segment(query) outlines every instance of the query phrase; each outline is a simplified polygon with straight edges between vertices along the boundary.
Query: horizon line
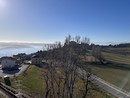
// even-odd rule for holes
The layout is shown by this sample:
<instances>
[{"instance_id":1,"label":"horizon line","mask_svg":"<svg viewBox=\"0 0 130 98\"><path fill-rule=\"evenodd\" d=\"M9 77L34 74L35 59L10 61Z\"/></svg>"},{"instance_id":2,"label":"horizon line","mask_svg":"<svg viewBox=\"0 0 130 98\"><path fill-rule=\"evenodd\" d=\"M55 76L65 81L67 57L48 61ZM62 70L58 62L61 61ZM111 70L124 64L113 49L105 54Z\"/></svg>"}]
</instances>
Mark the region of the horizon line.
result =
<instances>
[{"instance_id":1,"label":"horizon line","mask_svg":"<svg viewBox=\"0 0 130 98\"><path fill-rule=\"evenodd\" d=\"M0 43L12 43L25 44L52 44L56 42L57 41L51 42L47 42L35 41L31 42L33 41L0 41ZM105 45L114 45L119 44L130 43L130 42L126 41L122 42L116 42L110 41L112 42L90 42L90 44L94 44Z\"/></svg>"}]
</instances>

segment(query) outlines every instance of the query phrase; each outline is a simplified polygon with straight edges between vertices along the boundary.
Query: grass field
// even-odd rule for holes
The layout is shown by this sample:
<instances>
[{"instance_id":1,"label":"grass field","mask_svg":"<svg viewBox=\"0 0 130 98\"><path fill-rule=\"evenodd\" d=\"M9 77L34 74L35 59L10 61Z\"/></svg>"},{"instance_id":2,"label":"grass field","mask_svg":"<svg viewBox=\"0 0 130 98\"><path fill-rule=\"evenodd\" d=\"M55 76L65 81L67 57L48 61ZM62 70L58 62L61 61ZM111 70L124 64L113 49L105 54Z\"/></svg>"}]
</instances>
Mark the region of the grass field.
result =
<instances>
[{"instance_id":1,"label":"grass field","mask_svg":"<svg viewBox=\"0 0 130 98\"><path fill-rule=\"evenodd\" d=\"M30 66L27 71L26 74L23 74L17 77L17 79L21 80L21 84L22 84L21 86L22 90L23 90L32 95L36 97L37 98L43 98L45 86L44 85L44 80L42 75L44 70L44 69L34 66ZM90 90L90 91L87 98L108 98L108 96L111 96L110 98L112 98L112 96L107 93L104 91L100 89L101 90ZM13 78L12 81L12 86L16 87L16 86L15 82L16 78ZM75 93L74 95L75 97L73 98L82 98L79 96L80 94L80 93ZM81 84L81 82L79 81L77 82L75 83L77 83L76 86ZM78 96L77 94L78 94L79 94Z\"/></svg>"},{"instance_id":2,"label":"grass field","mask_svg":"<svg viewBox=\"0 0 130 98\"><path fill-rule=\"evenodd\" d=\"M112 62L117 63L124 64L128 64L129 66L130 62L130 56L127 56L119 54L116 54L104 52L102 54L104 59L105 59Z\"/></svg>"},{"instance_id":3,"label":"grass field","mask_svg":"<svg viewBox=\"0 0 130 98\"><path fill-rule=\"evenodd\" d=\"M17 80L21 80L21 86L22 90L23 90L29 93L34 96L42 95L41 96L44 94L44 82L42 74L43 70L43 69L40 68L35 66L30 66L27 71L28 72L24 73L16 78L19 79ZM12 82L13 82L13 86L17 87L16 86L16 82L15 84L16 79L15 77Z\"/></svg>"},{"instance_id":4,"label":"grass field","mask_svg":"<svg viewBox=\"0 0 130 98\"><path fill-rule=\"evenodd\" d=\"M130 47L127 47L123 48L107 48L102 50L105 52L116 54L122 54L120 55L130 56Z\"/></svg>"},{"instance_id":5,"label":"grass field","mask_svg":"<svg viewBox=\"0 0 130 98\"><path fill-rule=\"evenodd\" d=\"M130 92L130 47L126 47L124 48L106 48L102 49L102 56L105 60L110 62L110 64L108 64L104 65L91 63L87 65L91 66L92 72L93 73L104 80L118 87L123 88L121 89L128 91L126 92ZM90 60L94 58L93 57L91 58L90 54L88 58L89 60L89 62L91 62ZM91 53L91 50L88 51ZM87 60L86 58L86 62L88 62ZM96 62L98 62L97 60ZM93 63L93 60L92 61Z\"/></svg>"},{"instance_id":6,"label":"grass field","mask_svg":"<svg viewBox=\"0 0 130 98\"><path fill-rule=\"evenodd\" d=\"M124 89L125 90L129 92L130 90L130 49L129 47L127 48L108 48L105 50L103 50L102 55L104 59L111 62L112 63L104 65L98 64L93 64L91 65L90 63L91 68L93 73L99 77L112 84ZM89 58L90 60L90 57Z\"/></svg>"},{"instance_id":7,"label":"grass field","mask_svg":"<svg viewBox=\"0 0 130 98\"><path fill-rule=\"evenodd\" d=\"M113 67L98 65L94 66L96 65L93 65L92 67L91 65L92 73L106 81L118 87L122 88L127 91L129 91L130 90L130 86L128 86L130 83L130 69L122 69L118 67L119 68Z\"/></svg>"}]
</instances>

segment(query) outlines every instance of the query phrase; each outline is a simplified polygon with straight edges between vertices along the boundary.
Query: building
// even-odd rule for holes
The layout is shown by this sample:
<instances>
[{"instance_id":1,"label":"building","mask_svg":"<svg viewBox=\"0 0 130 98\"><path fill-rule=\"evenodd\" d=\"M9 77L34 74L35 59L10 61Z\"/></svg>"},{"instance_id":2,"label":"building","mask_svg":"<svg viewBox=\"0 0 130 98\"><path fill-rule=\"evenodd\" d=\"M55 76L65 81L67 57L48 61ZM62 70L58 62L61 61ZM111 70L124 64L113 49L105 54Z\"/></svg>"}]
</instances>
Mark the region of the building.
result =
<instances>
[{"instance_id":1,"label":"building","mask_svg":"<svg viewBox=\"0 0 130 98\"><path fill-rule=\"evenodd\" d=\"M17 67L18 63L16 59L12 57L3 57L0 59L1 61L2 69L14 69L19 68Z\"/></svg>"},{"instance_id":2,"label":"building","mask_svg":"<svg viewBox=\"0 0 130 98\"><path fill-rule=\"evenodd\" d=\"M33 55L31 59L31 64L37 65L41 65L42 63L42 58L41 57L37 55Z\"/></svg>"}]
</instances>

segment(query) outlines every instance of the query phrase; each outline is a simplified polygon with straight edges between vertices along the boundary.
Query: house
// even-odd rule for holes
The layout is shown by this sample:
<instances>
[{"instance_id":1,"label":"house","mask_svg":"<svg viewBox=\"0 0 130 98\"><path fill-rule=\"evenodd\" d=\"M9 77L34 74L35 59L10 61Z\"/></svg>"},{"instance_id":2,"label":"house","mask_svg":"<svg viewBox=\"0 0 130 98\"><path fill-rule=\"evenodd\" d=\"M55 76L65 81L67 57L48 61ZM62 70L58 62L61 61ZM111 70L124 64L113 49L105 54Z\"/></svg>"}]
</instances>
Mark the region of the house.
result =
<instances>
[{"instance_id":1,"label":"house","mask_svg":"<svg viewBox=\"0 0 130 98\"><path fill-rule=\"evenodd\" d=\"M37 65L41 65L42 63L42 58L41 57L37 55L33 55L31 59L31 64Z\"/></svg>"},{"instance_id":2,"label":"house","mask_svg":"<svg viewBox=\"0 0 130 98\"><path fill-rule=\"evenodd\" d=\"M17 66L18 64L17 60L15 58L11 57L3 57L0 59L1 61L2 69L15 69L19 67Z\"/></svg>"}]
</instances>

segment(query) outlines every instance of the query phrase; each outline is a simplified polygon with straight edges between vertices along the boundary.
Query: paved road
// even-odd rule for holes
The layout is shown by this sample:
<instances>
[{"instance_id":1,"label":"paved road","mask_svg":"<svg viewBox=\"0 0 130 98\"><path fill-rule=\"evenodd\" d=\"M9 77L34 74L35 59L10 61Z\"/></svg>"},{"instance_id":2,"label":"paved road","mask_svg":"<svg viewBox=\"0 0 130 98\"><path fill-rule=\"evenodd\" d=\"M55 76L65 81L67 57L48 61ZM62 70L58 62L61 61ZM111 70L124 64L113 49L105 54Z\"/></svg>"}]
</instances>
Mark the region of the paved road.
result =
<instances>
[{"instance_id":1,"label":"paved road","mask_svg":"<svg viewBox=\"0 0 130 98\"><path fill-rule=\"evenodd\" d=\"M118 98L130 98L130 95L127 93L120 90L121 89L109 83L94 75L91 75L92 82L96 84L100 87L107 91ZM80 69L78 69L79 74L83 75L83 74L87 73L86 72Z\"/></svg>"}]
</instances>

